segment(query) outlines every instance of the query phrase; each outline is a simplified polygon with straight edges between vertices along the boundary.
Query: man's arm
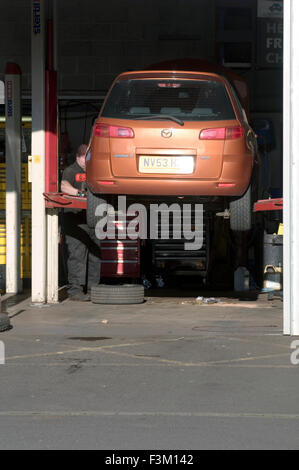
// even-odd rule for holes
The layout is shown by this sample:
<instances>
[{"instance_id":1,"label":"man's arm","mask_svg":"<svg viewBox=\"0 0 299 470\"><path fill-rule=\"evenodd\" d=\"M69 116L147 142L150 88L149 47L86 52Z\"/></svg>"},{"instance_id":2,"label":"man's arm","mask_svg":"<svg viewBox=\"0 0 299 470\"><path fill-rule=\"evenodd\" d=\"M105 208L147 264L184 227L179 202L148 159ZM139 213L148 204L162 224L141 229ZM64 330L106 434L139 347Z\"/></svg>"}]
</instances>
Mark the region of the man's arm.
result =
<instances>
[{"instance_id":1,"label":"man's arm","mask_svg":"<svg viewBox=\"0 0 299 470\"><path fill-rule=\"evenodd\" d=\"M78 195L78 189L74 188L67 180L62 180L61 183L61 192L69 195L76 196Z\"/></svg>"}]
</instances>

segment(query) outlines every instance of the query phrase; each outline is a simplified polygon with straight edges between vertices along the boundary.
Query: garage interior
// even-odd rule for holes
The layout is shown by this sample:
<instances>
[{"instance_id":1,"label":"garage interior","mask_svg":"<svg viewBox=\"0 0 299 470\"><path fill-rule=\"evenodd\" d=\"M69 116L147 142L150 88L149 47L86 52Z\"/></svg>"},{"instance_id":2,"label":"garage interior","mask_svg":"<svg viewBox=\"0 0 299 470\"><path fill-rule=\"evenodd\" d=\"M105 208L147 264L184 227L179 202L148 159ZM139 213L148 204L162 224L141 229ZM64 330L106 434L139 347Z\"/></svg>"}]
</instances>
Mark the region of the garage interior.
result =
<instances>
[{"instance_id":1,"label":"garage interior","mask_svg":"<svg viewBox=\"0 0 299 470\"><path fill-rule=\"evenodd\" d=\"M27 2L17 2L19 14L16 19L13 5L2 6L2 35L5 53L1 57L1 67L4 71L7 63L14 62L20 67L22 88L21 112L22 116L22 197L21 275L24 287L32 286L32 302L57 301L57 286L52 286L52 293L46 278L55 278L58 264L59 278L56 282L61 288L67 281L63 243L59 245L59 259L54 262L56 247L48 247L53 256L38 269L35 264L31 274L31 246L46 259L46 246L41 233L51 239L50 230L61 230L49 222L57 217L57 209L64 205L46 199L47 215L34 224L31 241L31 184L28 180L28 156L31 178L41 179L31 155L41 154L39 137L34 137L31 149L31 135L37 135L44 109L41 101L52 102L57 99L59 121L52 123L58 138L50 141L45 166L45 188L37 185L33 192L35 211L41 213L45 203L40 192L58 192L62 169L74 159L74 152L80 143L88 143L92 127L113 79L122 71L146 69L154 64L171 62L182 67L200 67L201 61L206 61L226 67L247 82L250 93L248 115L249 121L258 138L260 167L258 199L273 199L282 202L282 104L283 98L282 75L282 51L283 25L282 2L276 2L270 11L266 1L248 0L241 2L231 0L189 1L187 10L185 2L147 2L133 1L128 5L116 1L114 6L101 6L94 0L83 5L79 2L33 2L31 11ZM177 244L145 243L137 248L136 267L131 260L121 267L121 277L117 273L117 263L102 259L102 278L117 282L127 278L141 280L147 288L159 288L157 295L170 295L172 285L181 287L182 294L193 291L209 297L222 290L234 295L234 274L238 267L246 268L249 285L244 297L256 296L259 291L272 291L267 286L276 285L274 294L282 296L282 205L254 213L254 226L249 234L231 233L227 218L206 216L205 244L202 252L186 254ZM1 144L2 172L2 212L5 206L5 112L2 104ZM12 293L17 288L6 284L5 248L4 246L1 267L1 290ZM56 84L46 97L40 83L45 75ZM273 246L274 262L263 253ZM10 26L13 22L18 24L18 36ZM2 213L2 232L5 233L5 212ZM56 216L48 215L53 208ZM102 246L104 258L108 252Z\"/></svg>"},{"instance_id":2,"label":"garage interior","mask_svg":"<svg viewBox=\"0 0 299 470\"><path fill-rule=\"evenodd\" d=\"M298 448L298 362L297 341L290 342L299 332L298 262L299 248L296 215L299 202L297 149L299 144L298 106L299 92L296 74L298 67L299 2L295 0L112 0L108 3L92 0L3 0L0 6L0 269L1 313L8 313L12 328L0 333L6 348L6 365L1 368L0 448L203 449ZM117 249L112 260L103 247L102 261L117 261L103 279L106 284L135 283L145 286L145 302L140 305L101 305L90 302L70 302L64 295L67 280L65 248L60 224L63 206L69 201L77 207L87 207L84 198L67 198L59 193L59 179L65 166L70 163L79 144L88 142L92 127L111 83L118 74L127 70L138 70L165 61L205 61L222 66L246 80L250 93L249 121L257 136L262 170L259 176L259 200L253 209L253 229L248 233L232 233L226 213L215 217L205 216L206 236L203 250L187 259L181 249L165 242L132 244L128 266L117 271L120 261ZM22 121L21 149L7 148L7 136L15 133L9 109ZM5 83L11 80L15 91L20 86L20 101L5 93ZM7 151L15 155L8 162Z\"/></svg>"}]
</instances>

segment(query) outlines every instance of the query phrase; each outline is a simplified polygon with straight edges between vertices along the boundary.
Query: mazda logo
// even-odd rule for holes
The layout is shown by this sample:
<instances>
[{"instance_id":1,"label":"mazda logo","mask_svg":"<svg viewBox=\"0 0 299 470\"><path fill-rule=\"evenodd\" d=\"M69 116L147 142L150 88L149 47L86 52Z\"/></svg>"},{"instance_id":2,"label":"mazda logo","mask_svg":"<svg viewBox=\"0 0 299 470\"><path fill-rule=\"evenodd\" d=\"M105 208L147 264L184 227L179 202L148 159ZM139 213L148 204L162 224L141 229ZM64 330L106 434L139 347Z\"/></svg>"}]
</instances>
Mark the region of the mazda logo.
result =
<instances>
[{"instance_id":1,"label":"mazda logo","mask_svg":"<svg viewBox=\"0 0 299 470\"><path fill-rule=\"evenodd\" d=\"M161 132L161 136L165 138L170 138L172 135L172 130L170 129L163 129Z\"/></svg>"}]
</instances>

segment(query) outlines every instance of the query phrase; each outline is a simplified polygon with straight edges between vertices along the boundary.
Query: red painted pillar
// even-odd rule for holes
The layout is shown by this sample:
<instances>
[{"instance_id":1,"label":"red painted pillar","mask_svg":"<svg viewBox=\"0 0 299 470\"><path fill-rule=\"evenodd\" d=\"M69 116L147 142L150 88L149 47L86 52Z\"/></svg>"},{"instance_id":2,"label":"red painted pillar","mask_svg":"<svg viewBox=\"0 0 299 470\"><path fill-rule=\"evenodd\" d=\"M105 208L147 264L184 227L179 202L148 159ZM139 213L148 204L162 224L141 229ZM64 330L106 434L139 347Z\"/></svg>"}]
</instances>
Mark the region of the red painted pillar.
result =
<instances>
[{"instance_id":1,"label":"red painted pillar","mask_svg":"<svg viewBox=\"0 0 299 470\"><path fill-rule=\"evenodd\" d=\"M52 20L48 20L47 25L47 69L45 72L45 192L58 192L58 177L57 154L57 72L53 68L53 24Z\"/></svg>"}]
</instances>

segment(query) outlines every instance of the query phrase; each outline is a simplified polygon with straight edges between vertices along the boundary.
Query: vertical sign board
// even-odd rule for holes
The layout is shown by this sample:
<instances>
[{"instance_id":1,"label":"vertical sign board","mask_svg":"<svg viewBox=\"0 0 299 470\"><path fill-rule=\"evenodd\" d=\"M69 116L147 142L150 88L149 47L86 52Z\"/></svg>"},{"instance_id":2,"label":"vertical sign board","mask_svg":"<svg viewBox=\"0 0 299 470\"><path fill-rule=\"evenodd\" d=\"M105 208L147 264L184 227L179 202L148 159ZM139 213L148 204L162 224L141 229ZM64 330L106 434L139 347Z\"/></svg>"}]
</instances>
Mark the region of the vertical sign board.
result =
<instances>
[{"instance_id":1,"label":"vertical sign board","mask_svg":"<svg viewBox=\"0 0 299 470\"><path fill-rule=\"evenodd\" d=\"M38 35L41 34L41 4L40 0L33 0L32 9L32 25L33 33L34 35Z\"/></svg>"},{"instance_id":2,"label":"vertical sign board","mask_svg":"<svg viewBox=\"0 0 299 470\"><path fill-rule=\"evenodd\" d=\"M260 67L269 68L282 67L283 63L283 0L258 0L258 5L257 14L258 18L257 23L257 32L258 36L257 45L257 62Z\"/></svg>"}]
</instances>

